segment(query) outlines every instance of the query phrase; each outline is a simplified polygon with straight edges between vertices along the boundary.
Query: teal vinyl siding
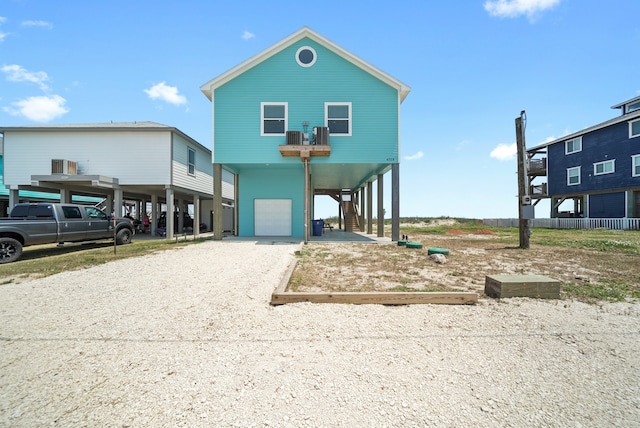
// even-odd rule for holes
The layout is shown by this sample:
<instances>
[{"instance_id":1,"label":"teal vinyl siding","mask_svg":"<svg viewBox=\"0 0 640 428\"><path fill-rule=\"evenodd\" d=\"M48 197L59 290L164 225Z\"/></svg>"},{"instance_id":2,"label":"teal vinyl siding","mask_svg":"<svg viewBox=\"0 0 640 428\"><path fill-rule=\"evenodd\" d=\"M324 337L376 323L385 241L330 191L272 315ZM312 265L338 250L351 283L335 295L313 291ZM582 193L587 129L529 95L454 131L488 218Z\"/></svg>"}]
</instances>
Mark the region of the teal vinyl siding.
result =
<instances>
[{"instance_id":1,"label":"teal vinyl siding","mask_svg":"<svg viewBox=\"0 0 640 428\"><path fill-rule=\"evenodd\" d=\"M257 167L240 170L238 211L239 217L239 236L254 236L254 199L292 199L292 236L302 237L304 233L304 171L298 158L297 168L289 168L273 166Z\"/></svg>"},{"instance_id":2,"label":"teal vinyl siding","mask_svg":"<svg viewBox=\"0 0 640 428\"><path fill-rule=\"evenodd\" d=\"M216 163L275 163L295 165L300 163L299 159L281 157L277 146L285 143L285 136L260 136L260 102L288 102L288 130L303 130L302 121L308 121L310 135L313 127L325 125L325 102L352 102L352 136L331 136L330 141L332 152L330 157L313 159L313 163L385 163L398 161L398 91L317 43L307 39L303 39L240 75L215 90L213 96L215 125L214 130L214 158ZM304 45L314 48L318 56L315 65L306 68L299 66L295 59L295 52Z\"/></svg>"}]
</instances>

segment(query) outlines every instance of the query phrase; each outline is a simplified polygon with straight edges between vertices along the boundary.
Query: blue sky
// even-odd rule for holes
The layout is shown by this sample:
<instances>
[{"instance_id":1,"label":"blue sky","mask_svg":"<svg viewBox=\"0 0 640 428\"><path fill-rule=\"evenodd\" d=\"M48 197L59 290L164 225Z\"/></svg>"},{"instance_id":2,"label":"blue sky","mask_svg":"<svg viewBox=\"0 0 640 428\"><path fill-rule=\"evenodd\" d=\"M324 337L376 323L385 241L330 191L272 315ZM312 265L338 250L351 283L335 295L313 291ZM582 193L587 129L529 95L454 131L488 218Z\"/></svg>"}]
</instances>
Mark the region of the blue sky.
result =
<instances>
[{"instance_id":1,"label":"blue sky","mask_svg":"<svg viewBox=\"0 0 640 428\"><path fill-rule=\"evenodd\" d=\"M277 1L174 1L0 0L0 125L9 126L136 121L153 121L176 127L205 146L211 147L211 104L198 87L306 25L361 58L412 87L412 91L401 106L401 216L517 217L517 188L514 119L525 109L527 117L526 139L528 148L615 117L620 112L609 107L640 94L640 20L640 3L636 0L490 0L358 2L328 0L321 2ZM336 215L334 206L318 201L316 217ZM536 217L548 217L548 204L538 204Z\"/></svg>"}]
</instances>

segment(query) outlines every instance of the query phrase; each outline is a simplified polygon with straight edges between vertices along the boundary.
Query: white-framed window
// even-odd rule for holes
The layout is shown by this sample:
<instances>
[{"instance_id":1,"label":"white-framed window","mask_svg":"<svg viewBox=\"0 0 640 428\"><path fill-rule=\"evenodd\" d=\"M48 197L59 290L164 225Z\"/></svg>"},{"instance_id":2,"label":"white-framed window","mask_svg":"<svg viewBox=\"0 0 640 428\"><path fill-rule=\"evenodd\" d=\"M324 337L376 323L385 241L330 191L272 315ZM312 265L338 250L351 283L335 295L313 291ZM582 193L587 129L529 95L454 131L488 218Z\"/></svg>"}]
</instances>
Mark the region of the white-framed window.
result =
<instances>
[{"instance_id":1,"label":"white-framed window","mask_svg":"<svg viewBox=\"0 0 640 428\"><path fill-rule=\"evenodd\" d=\"M195 175L196 167L195 162L196 164L196 154L195 150L189 147L188 146L187 165L187 170L189 175Z\"/></svg>"},{"instance_id":2,"label":"white-framed window","mask_svg":"<svg viewBox=\"0 0 640 428\"><path fill-rule=\"evenodd\" d=\"M601 175L613 173L615 172L615 160L606 160L608 161L598 162L593 164L594 166L594 175Z\"/></svg>"},{"instance_id":3,"label":"white-framed window","mask_svg":"<svg viewBox=\"0 0 640 428\"><path fill-rule=\"evenodd\" d=\"M636 155L631 156L632 160L632 176L635 177L640 177L640 154Z\"/></svg>"},{"instance_id":4,"label":"white-framed window","mask_svg":"<svg viewBox=\"0 0 640 428\"><path fill-rule=\"evenodd\" d=\"M352 136L352 102L343 102L339 103L335 102L325 102L325 126L329 127L329 131L330 135L345 136Z\"/></svg>"},{"instance_id":5,"label":"white-framed window","mask_svg":"<svg viewBox=\"0 0 640 428\"><path fill-rule=\"evenodd\" d=\"M582 150L582 137L578 137L573 139L565 141L565 154L570 154L574 153L579 152Z\"/></svg>"},{"instance_id":6,"label":"white-framed window","mask_svg":"<svg viewBox=\"0 0 640 428\"><path fill-rule=\"evenodd\" d=\"M638 120L630 121L629 124L629 138L639 137L640 135L640 119L636 119Z\"/></svg>"},{"instance_id":7,"label":"white-framed window","mask_svg":"<svg viewBox=\"0 0 640 428\"><path fill-rule=\"evenodd\" d=\"M627 113L629 113L640 109L640 101L638 101L627 105L626 112Z\"/></svg>"},{"instance_id":8,"label":"white-framed window","mask_svg":"<svg viewBox=\"0 0 640 428\"><path fill-rule=\"evenodd\" d=\"M573 167L567 169L567 185L570 186L575 185L579 185L581 181L580 178L581 167Z\"/></svg>"},{"instance_id":9,"label":"white-framed window","mask_svg":"<svg viewBox=\"0 0 640 428\"><path fill-rule=\"evenodd\" d=\"M261 102L261 136L284 136L286 133L288 122L288 102Z\"/></svg>"}]
</instances>

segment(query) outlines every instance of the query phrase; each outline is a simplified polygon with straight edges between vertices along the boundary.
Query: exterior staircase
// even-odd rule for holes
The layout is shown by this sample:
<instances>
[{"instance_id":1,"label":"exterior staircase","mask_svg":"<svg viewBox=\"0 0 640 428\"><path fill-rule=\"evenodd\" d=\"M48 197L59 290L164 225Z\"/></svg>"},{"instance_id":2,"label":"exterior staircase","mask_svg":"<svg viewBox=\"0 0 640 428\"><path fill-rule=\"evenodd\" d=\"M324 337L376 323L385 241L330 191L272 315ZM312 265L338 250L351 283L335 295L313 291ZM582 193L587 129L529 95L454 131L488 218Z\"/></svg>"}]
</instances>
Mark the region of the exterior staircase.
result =
<instances>
[{"instance_id":1,"label":"exterior staircase","mask_svg":"<svg viewBox=\"0 0 640 428\"><path fill-rule=\"evenodd\" d=\"M344 201L344 213L345 227L345 231L350 232L360 232L359 219L359 215L357 207L352 201Z\"/></svg>"}]
</instances>

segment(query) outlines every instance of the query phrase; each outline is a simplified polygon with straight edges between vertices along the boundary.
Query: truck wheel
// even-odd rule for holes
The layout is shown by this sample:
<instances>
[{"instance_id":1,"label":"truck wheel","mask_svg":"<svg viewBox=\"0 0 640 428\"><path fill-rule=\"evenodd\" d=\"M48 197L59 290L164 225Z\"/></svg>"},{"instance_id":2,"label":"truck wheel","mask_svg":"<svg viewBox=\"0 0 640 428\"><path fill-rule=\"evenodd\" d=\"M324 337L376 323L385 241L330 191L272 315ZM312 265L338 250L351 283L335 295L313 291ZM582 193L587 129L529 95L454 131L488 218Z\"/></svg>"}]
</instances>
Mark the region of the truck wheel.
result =
<instances>
[{"instance_id":1,"label":"truck wheel","mask_svg":"<svg viewBox=\"0 0 640 428\"><path fill-rule=\"evenodd\" d=\"M0 240L0 264L14 262L21 256L22 252L22 246L20 242L12 238L2 237Z\"/></svg>"},{"instance_id":2,"label":"truck wheel","mask_svg":"<svg viewBox=\"0 0 640 428\"><path fill-rule=\"evenodd\" d=\"M132 231L127 228L122 228L117 232L116 237L116 244L120 245L127 244L131 243L133 234Z\"/></svg>"}]
</instances>

